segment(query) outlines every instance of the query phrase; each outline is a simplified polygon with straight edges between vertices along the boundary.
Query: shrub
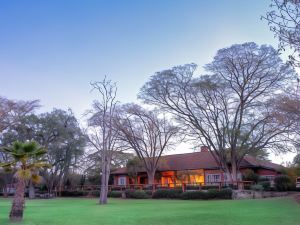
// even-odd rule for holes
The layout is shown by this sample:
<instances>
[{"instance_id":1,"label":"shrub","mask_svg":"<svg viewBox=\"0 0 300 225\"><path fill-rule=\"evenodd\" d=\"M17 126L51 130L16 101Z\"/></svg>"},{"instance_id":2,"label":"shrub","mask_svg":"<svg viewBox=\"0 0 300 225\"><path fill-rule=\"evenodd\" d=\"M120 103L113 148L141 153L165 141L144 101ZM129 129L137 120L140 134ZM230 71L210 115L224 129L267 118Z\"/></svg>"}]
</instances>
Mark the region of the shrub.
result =
<instances>
[{"instance_id":1,"label":"shrub","mask_svg":"<svg viewBox=\"0 0 300 225\"><path fill-rule=\"evenodd\" d=\"M187 191L181 194L181 198L185 200L196 199L208 199L208 196L206 192L202 191Z\"/></svg>"},{"instance_id":2,"label":"shrub","mask_svg":"<svg viewBox=\"0 0 300 225\"><path fill-rule=\"evenodd\" d=\"M264 191L269 191L271 189L271 185L270 181L266 180L268 181L260 181L258 184L262 186Z\"/></svg>"},{"instance_id":3,"label":"shrub","mask_svg":"<svg viewBox=\"0 0 300 225\"><path fill-rule=\"evenodd\" d=\"M224 188L226 189L221 189L220 191L216 189L211 189L207 191L187 191L181 194L181 198L186 200L191 199L201 199L205 200L212 199L231 199L232 197L232 189L228 188Z\"/></svg>"},{"instance_id":4,"label":"shrub","mask_svg":"<svg viewBox=\"0 0 300 225\"><path fill-rule=\"evenodd\" d=\"M100 191L95 190L93 191L88 191L88 195L87 193L88 196L99 197L100 195Z\"/></svg>"},{"instance_id":5,"label":"shrub","mask_svg":"<svg viewBox=\"0 0 300 225\"><path fill-rule=\"evenodd\" d=\"M217 194L217 198L220 199L232 199L232 189L230 188L223 188L225 189L221 189Z\"/></svg>"},{"instance_id":6,"label":"shrub","mask_svg":"<svg viewBox=\"0 0 300 225\"><path fill-rule=\"evenodd\" d=\"M122 191L111 191L108 193L108 197L115 198L121 198L122 196Z\"/></svg>"},{"instance_id":7,"label":"shrub","mask_svg":"<svg viewBox=\"0 0 300 225\"><path fill-rule=\"evenodd\" d=\"M182 193L182 190L178 189L159 189L161 190L157 190L154 192L152 197L158 199L158 198L162 198L173 199L180 198Z\"/></svg>"},{"instance_id":8,"label":"shrub","mask_svg":"<svg viewBox=\"0 0 300 225\"><path fill-rule=\"evenodd\" d=\"M285 175L280 175L276 177L275 177L274 181L275 185L275 188L279 191L285 191L289 190L289 189L291 186L291 178L290 180L289 176Z\"/></svg>"},{"instance_id":9,"label":"shrub","mask_svg":"<svg viewBox=\"0 0 300 225\"><path fill-rule=\"evenodd\" d=\"M258 181L259 177L254 171L250 169L246 169L243 173L242 177L243 181L252 181L256 183Z\"/></svg>"},{"instance_id":10,"label":"shrub","mask_svg":"<svg viewBox=\"0 0 300 225\"><path fill-rule=\"evenodd\" d=\"M260 184L255 184L257 185L252 185L251 188L251 190L258 191L263 191L264 189L262 185Z\"/></svg>"},{"instance_id":11,"label":"shrub","mask_svg":"<svg viewBox=\"0 0 300 225\"><path fill-rule=\"evenodd\" d=\"M143 190L127 190L125 191L126 197L127 198L143 199L150 198L151 196L146 193L149 193Z\"/></svg>"},{"instance_id":12,"label":"shrub","mask_svg":"<svg viewBox=\"0 0 300 225\"><path fill-rule=\"evenodd\" d=\"M210 189L206 192L207 195L207 199L212 199L217 198L219 191L216 189Z\"/></svg>"},{"instance_id":13,"label":"shrub","mask_svg":"<svg viewBox=\"0 0 300 225\"><path fill-rule=\"evenodd\" d=\"M87 194L86 192L80 191L62 191L61 194L62 197L79 197L86 196Z\"/></svg>"}]
</instances>

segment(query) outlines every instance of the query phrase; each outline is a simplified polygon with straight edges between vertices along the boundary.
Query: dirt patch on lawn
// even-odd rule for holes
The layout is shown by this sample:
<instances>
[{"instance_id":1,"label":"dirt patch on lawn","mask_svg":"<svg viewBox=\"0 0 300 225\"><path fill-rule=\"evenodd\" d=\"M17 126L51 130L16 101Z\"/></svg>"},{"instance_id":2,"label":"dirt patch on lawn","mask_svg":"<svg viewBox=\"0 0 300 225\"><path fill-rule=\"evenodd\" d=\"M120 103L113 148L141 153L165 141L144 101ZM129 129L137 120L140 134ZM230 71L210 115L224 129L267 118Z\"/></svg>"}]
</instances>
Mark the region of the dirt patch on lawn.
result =
<instances>
[{"instance_id":1,"label":"dirt patch on lawn","mask_svg":"<svg viewBox=\"0 0 300 225\"><path fill-rule=\"evenodd\" d=\"M298 195L294 196L294 197L297 203L298 202L300 205L300 195Z\"/></svg>"}]
</instances>

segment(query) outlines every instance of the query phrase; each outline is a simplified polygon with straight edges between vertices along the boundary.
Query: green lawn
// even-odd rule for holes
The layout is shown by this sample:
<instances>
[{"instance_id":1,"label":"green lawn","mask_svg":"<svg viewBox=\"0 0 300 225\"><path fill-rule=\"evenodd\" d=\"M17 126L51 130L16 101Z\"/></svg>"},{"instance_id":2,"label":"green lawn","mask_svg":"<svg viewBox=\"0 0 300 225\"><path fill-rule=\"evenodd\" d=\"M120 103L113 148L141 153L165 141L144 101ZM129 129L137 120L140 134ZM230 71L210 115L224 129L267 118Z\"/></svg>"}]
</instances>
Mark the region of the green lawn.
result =
<instances>
[{"instance_id":1,"label":"green lawn","mask_svg":"<svg viewBox=\"0 0 300 225\"><path fill-rule=\"evenodd\" d=\"M63 199L41 200L28 200L26 204L25 215L24 221L21 225L139 225L232 225L300 225L300 204L295 203L292 199L287 198L283 199L243 200L233 201L229 200L219 201L195 201L173 200L132 200L110 199L108 205L102 206L98 205L96 199ZM5 225L10 224L7 218L10 206L10 200L6 199L0 199L0 224Z\"/></svg>"}]
</instances>

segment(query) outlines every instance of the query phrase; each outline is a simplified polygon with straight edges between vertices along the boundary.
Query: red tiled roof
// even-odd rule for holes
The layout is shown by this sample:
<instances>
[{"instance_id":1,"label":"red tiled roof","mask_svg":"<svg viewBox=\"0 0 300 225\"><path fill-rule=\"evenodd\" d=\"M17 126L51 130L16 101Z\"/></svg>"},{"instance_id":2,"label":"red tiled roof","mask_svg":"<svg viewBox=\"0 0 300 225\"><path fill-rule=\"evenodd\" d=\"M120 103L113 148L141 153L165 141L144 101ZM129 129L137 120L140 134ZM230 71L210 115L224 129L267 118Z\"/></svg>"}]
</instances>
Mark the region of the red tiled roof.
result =
<instances>
[{"instance_id":1,"label":"red tiled roof","mask_svg":"<svg viewBox=\"0 0 300 225\"><path fill-rule=\"evenodd\" d=\"M170 155L166 155L161 157L159 163L157 171L172 171L184 170L207 169L218 169L219 167L215 161L211 153L209 152L195 152L193 153L178 154ZM251 156L245 156L245 157L241 164L241 168L253 167L260 168L264 168L279 171L283 166L266 161L260 161ZM126 167L122 168L119 168L113 171L112 174L126 174L127 172ZM146 172L144 168L139 172Z\"/></svg>"}]
</instances>

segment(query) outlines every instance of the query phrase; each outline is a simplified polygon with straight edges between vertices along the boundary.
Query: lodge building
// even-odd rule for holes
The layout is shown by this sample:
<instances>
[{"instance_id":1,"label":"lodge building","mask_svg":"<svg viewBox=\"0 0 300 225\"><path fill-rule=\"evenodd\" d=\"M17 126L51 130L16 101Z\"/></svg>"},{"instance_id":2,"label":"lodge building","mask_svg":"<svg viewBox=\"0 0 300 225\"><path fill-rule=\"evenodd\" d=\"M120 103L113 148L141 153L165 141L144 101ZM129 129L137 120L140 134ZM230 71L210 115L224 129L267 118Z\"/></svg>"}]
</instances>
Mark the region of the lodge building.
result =
<instances>
[{"instance_id":1,"label":"lodge building","mask_svg":"<svg viewBox=\"0 0 300 225\"><path fill-rule=\"evenodd\" d=\"M208 147L202 147L200 152L169 155L161 156L155 176L155 183L172 187L177 184L187 183L190 184L203 184L203 185L215 183L224 183L227 181L225 172L221 171L214 158L207 148ZM240 165L240 170L237 178L242 181L242 175L244 171L250 169L261 177L265 177L271 181L273 181L276 175L280 174L282 166L268 161L261 161L249 155L245 156ZM148 183L148 180L146 170L141 168L137 175L137 179L133 179L128 176L127 169L124 167L112 171L113 183L115 185L126 185L137 184L142 185ZM137 180L137 183L134 181Z\"/></svg>"}]
</instances>

